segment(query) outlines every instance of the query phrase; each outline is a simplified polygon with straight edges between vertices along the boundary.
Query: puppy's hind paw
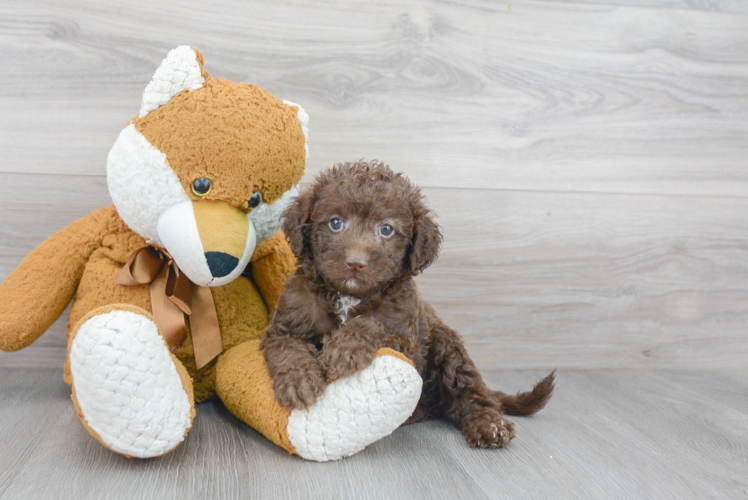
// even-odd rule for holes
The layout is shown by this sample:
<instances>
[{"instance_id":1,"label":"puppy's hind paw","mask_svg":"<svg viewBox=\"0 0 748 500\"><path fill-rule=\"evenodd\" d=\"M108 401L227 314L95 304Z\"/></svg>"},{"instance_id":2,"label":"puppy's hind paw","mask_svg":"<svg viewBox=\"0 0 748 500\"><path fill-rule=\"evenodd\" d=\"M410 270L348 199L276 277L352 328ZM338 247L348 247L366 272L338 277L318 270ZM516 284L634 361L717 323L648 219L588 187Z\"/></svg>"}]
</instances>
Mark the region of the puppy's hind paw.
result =
<instances>
[{"instance_id":1,"label":"puppy's hind paw","mask_svg":"<svg viewBox=\"0 0 748 500\"><path fill-rule=\"evenodd\" d=\"M469 445L474 448L504 448L515 436L514 424L503 415L497 413L485 415L475 418L468 418L462 427L463 434Z\"/></svg>"}]
</instances>

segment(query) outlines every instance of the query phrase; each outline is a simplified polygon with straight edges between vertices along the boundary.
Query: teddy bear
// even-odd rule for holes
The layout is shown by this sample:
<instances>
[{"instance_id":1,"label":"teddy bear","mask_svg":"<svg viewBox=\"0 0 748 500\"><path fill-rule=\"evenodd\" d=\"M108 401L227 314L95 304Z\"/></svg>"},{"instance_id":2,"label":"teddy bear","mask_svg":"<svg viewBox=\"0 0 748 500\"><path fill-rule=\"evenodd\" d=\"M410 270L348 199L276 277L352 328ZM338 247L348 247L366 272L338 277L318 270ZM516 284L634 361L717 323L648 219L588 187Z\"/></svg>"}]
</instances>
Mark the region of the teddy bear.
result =
<instances>
[{"instance_id":1,"label":"teddy bear","mask_svg":"<svg viewBox=\"0 0 748 500\"><path fill-rule=\"evenodd\" d=\"M281 229L281 214L296 196L307 158L308 116L300 105L278 99L265 89L210 76L204 68L202 52L183 45L169 52L144 90L140 111L122 130L107 157L107 181L113 205L96 211L62 229L35 248L0 285L0 348L9 352L27 347L46 331L72 300L67 326L68 352L64 372L76 411L85 429L106 448L129 457L150 458L173 451L187 436L196 414L195 404L218 397L233 414L288 452L315 461L333 460L353 454L396 429L411 415L420 397L422 381L409 359L392 350L381 350L372 364L358 373L330 384L314 406L292 412L278 405L259 344L270 315L296 262Z\"/></svg>"}]
</instances>

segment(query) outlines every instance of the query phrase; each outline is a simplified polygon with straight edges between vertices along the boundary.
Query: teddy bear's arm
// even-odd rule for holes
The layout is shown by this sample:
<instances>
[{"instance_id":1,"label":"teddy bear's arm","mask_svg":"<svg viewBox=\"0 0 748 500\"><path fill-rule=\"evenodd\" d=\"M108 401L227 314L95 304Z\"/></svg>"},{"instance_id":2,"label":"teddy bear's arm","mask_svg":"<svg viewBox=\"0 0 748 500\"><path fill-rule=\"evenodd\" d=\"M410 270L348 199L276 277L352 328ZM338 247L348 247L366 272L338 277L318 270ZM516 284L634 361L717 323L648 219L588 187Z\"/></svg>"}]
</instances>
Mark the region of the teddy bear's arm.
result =
<instances>
[{"instance_id":1,"label":"teddy bear's arm","mask_svg":"<svg viewBox=\"0 0 748 500\"><path fill-rule=\"evenodd\" d=\"M7 352L19 350L29 345L45 332L62 313L76 291L86 263L95 249L100 246L113 209L105 208L96 211L62 229L36 247L0 285L0 349Z\"/></svg>"},{"instance_id":2,"label":"teddy bear's arm","mask_svg":"<svg viewBox=\"0 0 748 500\"><path fill-rule=\"evenodd\" d=\"M296 266L294 256L283 233L279 231L273 236L257 247L251 260L253 277L271 312L274 308L281 294L285 289L285 283L288 276L292 274Z\"/></svg>"}]
</instances>

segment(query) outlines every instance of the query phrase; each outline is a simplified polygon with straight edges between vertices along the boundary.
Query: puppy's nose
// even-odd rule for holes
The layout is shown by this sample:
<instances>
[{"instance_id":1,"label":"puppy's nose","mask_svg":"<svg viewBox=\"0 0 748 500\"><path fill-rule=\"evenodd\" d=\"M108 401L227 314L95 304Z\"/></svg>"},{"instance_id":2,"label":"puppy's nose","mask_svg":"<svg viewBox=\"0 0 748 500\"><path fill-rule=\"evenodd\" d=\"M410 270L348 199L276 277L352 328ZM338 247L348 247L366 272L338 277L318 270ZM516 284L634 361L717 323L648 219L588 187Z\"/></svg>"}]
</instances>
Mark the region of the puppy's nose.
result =
<instances>
[{"instance_id":1,"label":"puppy's nose","mask_svg":"<svg viewBox=\"0 0 748 500\"><path fill-rule=\"evenodd\" d=\"M345 265L348 270L354 272L359 272L363 270L367 267L367 263L368 263L367 259L361 256L351 256L347 258Z\"/></svg>"}]
</instances>

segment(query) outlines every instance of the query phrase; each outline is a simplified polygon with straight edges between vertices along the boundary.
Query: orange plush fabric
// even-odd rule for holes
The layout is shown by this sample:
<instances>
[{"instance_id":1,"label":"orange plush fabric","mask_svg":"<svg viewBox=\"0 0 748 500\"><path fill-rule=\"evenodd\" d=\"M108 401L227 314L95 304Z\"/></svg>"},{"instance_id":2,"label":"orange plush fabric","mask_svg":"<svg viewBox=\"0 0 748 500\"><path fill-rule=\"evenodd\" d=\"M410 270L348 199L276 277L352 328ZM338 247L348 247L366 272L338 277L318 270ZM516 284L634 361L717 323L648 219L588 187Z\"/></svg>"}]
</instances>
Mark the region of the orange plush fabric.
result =
<instances>
[{"instance_id":1,"label":"orange plush fabric","mask_svg":"<svg viewBox=\"0 0 748 500\"><path fill-rule=\"evenodd\" d=\"M305 165L305 137L297 115L298 107L286 105L267 91L251 84L212 78L202 67L203 55L195 50L204 84L200 89L179 91L165 104L131 122L152 146L166 155L167 164L174 171L188 198L199 204L204 201L238 208L249 213L248 200L259 190L264 203L271 205L300 181ZM14 351L30 345L56 320L75 295L68 320L69 340L82 319L94 311L116 306L129 310L133 308L152 314L149 285L125 286L117 284L117 277L130 255L147 244L146 239L131 229L112 206L98 210L58 232L32 251L0 286L0 349ZM285 278L294 269L294 256L281 232L257 246L251 258L252 279L240 277L223 286L211 288L221 332L221 340L225 351L248 340L259 339L268 323L269 313L283 289ZM195 365L191 335L174 353L193 379L194 399L199 402L215 396L215 359L199 371ZM192 192L191 185L197 177L209 178L213 187L208 195L199 198ZM200 227L200 235L209 247L214 240L220 244L221 219L211 215L212 235L204 236L204 228Z\"/></svg>"},{"instance_id":2,"label":"orange plush fabric","mask_svg":"<svg viewBox=\"0 0 748 500\"><path fill-rule=\"evenodd\" d=\"M251 261L254 281L261 291L268 308L272 311L285 287L285 282L278 279L277 276L290 276L296 266L295 258L283 233L278 232L255 250Z\"/></svg>"},{"instance_id":3,"label":"orange plush fabric","mask_svg":"<svg viewBox=\"0 0 748 500\"><path fill-rule=\"evenodd\" d=\"M192 180L204 176L213 182L213 189L204 199L225 201L240 208L245 208L254 191L259 190L265 201L271 203L298 182L303 174L305 162L304 136L299 126L295 108L287 106L268 91L251 84L232 82L222 78L215 79L208 77L203 88L177 95L169 104L133 121L136 128L152 144L167 155L170 164L181 180L187 193L197 199L190 191Z\"/></svg>"},{"instance_id":4,"label":"orange plush fabric","mask_svg":"<svg viewBox=\"0 0 748 500\"><path fill-rule=\"evenodd\" d=\"M0 349L8 352L18 350L28 346L47 330L60 315L75 294L87 262L96 249L101 247L103 239L110 229L111 209L101 209L59 231L33 250L11 274L0 285Z\"/></svg>"},{"instance_id":5,"label":"orange plush fabric","mask_svg":"<svg viewBox=\"0 0 748 500\"><path fill-rule=\"evenodd\" d=\"M260 432L277 445L295 455L296 451L290 440L286 431L291 411L280 406L274 398L273 383L267 371L259 340L244 343L222 356L218 362L220 370L216 386L219 396L229 410L240 419ZM252 401L252 405L246 405L246 401Z\"/></svg>"},{"instance_id":6,"label":"orange plush fabric","mask_svg":"<svg viewBox=\"0 0 748 500\"><path fill-rule=\"evenodd\" d=\"M68 336L74 332L76 324L92 310L114 304L123 304L140 308L152 313L149 286L121 286L116 283L117 276L131 254L146 245L145 240L127 227L117 214L113 206L99 210L62 230L31 253L22 263L0 286L0 309L3 313L3 350L16 350L30 344L56 320L76 293L68 319ZM225 350L248 340L260 339L268 322L269 313L267 303L274 305L283 289L284 278L293 270L294 258L282 233L278 233L255 249L253 268L255 286L249 278L241 277L224 286L211 289L221 330L222 341ZM199 402L215 397L213 361L200 370L196 369L190 333L185 341L174 353L187 369L194 382L195 400ZM64 242L74 249L73 242L83 234L95 242L78 250L78 255L60 242ZM23 343L13 339L19 324L30 331L22 335ZM45 281L55 287L52 292L34 284ZM12 286L19 283L24 284L19 293L14 293ZM25 297L25 300L5 300L6 297ZM78 287L74 287L75 281L64 281L79 277ZM86 260L79 254L85 250ZM43 309L37 306L49 303Z\"/></svg>"}]
</instances>

